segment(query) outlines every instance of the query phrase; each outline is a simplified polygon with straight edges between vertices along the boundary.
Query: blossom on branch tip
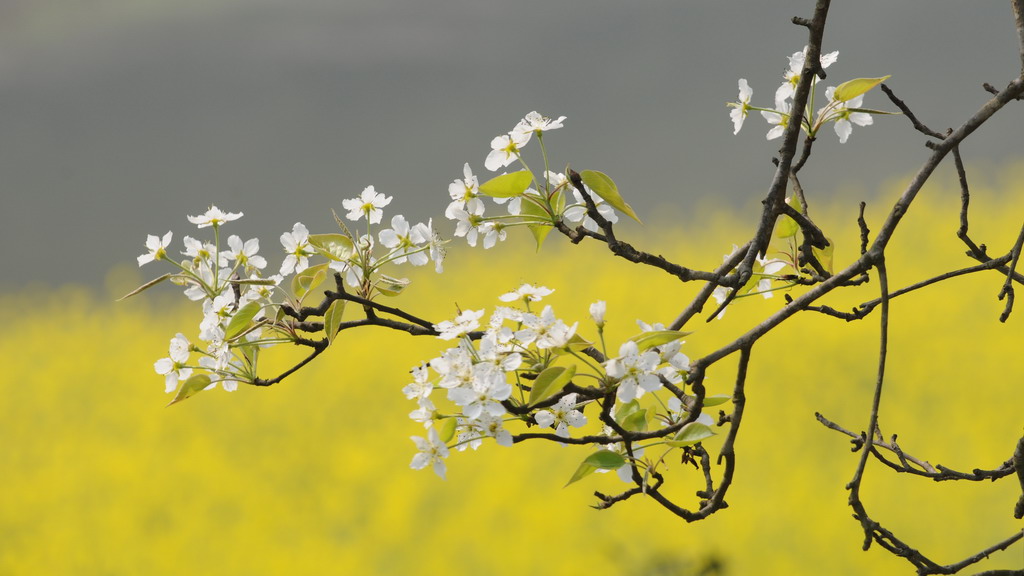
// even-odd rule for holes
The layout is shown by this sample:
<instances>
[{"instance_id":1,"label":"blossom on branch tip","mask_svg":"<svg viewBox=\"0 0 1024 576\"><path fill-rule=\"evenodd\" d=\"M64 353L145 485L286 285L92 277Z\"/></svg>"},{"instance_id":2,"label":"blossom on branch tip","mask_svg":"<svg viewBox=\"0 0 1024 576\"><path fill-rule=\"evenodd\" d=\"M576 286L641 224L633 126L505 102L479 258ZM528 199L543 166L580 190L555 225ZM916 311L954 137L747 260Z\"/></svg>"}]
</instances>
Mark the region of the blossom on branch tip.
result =
<instances>
[{"instance_id":1,"label":"blossom on branch tip","mask_svg":"<svg viewBox=\"0 0 1024 576\"><path fill-rule=\"evenodd\" d=\"M257 254L259 250L259 243L258 239L252 239L248 240L243 243L240 237L236 235L233 235L228 238L228 245L231 251L227 256L236 262L245 269L253 268L258 269L262 269L266 267L267 263L265 259Z\"/></svg>"},{"instance_id":2,"label":"blossom on branch tip","mask_svg":"<svg viewBox=\"0 0 1024 576\"><path fill-rule=\"evenodd\" d=\"M514 291L499 296L499 300L506 302L512 302L520 300L533 302L534 301L539 301L543 298L553 293L553 290L542 286L536 287L529 284L523 284Z\"/></svg>"},{"instance_id":3,"label":"blossom on branch tip","mask_svg":"<svg viewBox=\"0 0 1024 576\"><path fill-rule=\"evenodd\" d=\"M224 375L235 375L240 368L233 363L234 359L228 344L221 339L216 339L207 346L206 356L199 358L199 365L209 371L221 376L220 383L223 389L230 392L237 390L238 380ZM217 383L216 378L206 389L213 389Z\"/></svg>"},{"instance_id":4,"label":"blossom on branch tip","mask_svg":"<svg viewBox=\"0 0 1024 576\"><path fill-rule=\"evenodd\" d=\"M555 434L564 438L569 438L569 427L579 428L587 424L587 418L583 413L575 408L577 393L571 393L564 396L549 410L541 410L534 416L538 425L555 429Z\"/></svg>"},{"instance_id":5,"label":"blossom on branch tip","mask_svg":"<svg viewBox=\"0 0 1024 576\"><path fill-rule=\"evenodd\" d=\"M482 244L484 249L492 248L499 241L504 241L508 235L503 224L491 221L481 223L478 229L483 236ZM471 247L474 244L470 243Z\"/></svg>"},{"instance_id":6,"label":"blossom on branch tip","mask_svg":"<svg viewBox=\"0 0 1024 576\"><path fill-rule=\"evenodd\" d=\"M460 427L463 431L459 435L459 450L463 451L468 447L476 450L480 445L483 438L493 437L498 445L508 447L513 445L512 434L503 428L503 419L499 416L492 416L488 414L483 414L479 417L471 420L459 419Z\"/></svg>"},{"instance_id":7,"label":"blossom on branch tip","mask_svg":"<svg viewBox=\"0 0 1024 576\"><path fill-rule=\"evenodd\" d=\"M752 96L752 90L745 79L739 79L738 83L739 91L738 101L727 105L733 108L730 112L730 116L734 126L734 135L739 132L746 117L750 109L749 103Z\"/></svg>"},{"instance_id":8,"label":"blossom on branch tip","mask_svg":"<svg viewBox=\"0 0 1024 576\"><path fill-rule=\"evenodd\" d=\"M203 266L190 270L200 280L189 279L187 282L188 286L184 289L184 294L190 301L199 301L208 298L216 297L222 290L228 286L228 282L231 274L231 270L224 267L219 267L215 270L208 266ZM218 287L216 288L211 291L211 287Z\"/></svg>"},{"instance_id":9,"label":"blossom on branch tip","mask_svg":"<svg viewBox=\"0 0 1024 576\"><path fill-rule=\"evenodd\" d=\"M428 248L429 258L435 263L435 273L443 273L443 262L446 255L446 250L443 245L445 243L433 228L431 217L426 225L428 240Z\"/></svg>"},{"instance_id":10,"label":"blossom on branch tip","mask_svg":"<svg viewBox=\"0 0 1024 576\"><path fill-rule=\"evenodd\" d=\"M229 221L237 220L243 216L243 212L235 213L224 212L215 206L211 206L206 213L198 216L187 216L189 221L201 228L212 226L217 227Z\"/></svg>"},{"instance_id":11,"label":"blossom on branch tip","mask_svg":"<svg viewBox=\"0 0 1024 576\"><path fill-rule=\"evenodd\" d=\"M430 428L435 418L436 412L436 408L433 403L429 398L422 397L417 400L418 408L409 414L410 419L423 424L424 428Z\"/></svg>"},{"instance_id":12,"label":"blossom on branch tip","mask_svg":"<svg viewBox=\"0 0 1024 576\"><path fill-rule=\"evenodd\" d=\"M149 252L137 257L138 265L141 266L151 261L164 259L167 257L166 250L173 236L172 232L168 231L162 238L154 235L148 235L145 245Z\"/></svg>"},{"instance_id":13,"label":"blossom on branch tip","mask_svg":"<svg viewBox=\"0 0 1024 576\"><path fill-rule=\"evenodd\" d=\"M491 141L491 150L485 160L485 167L489 170L494 171L507 166L515 161L519 156L520 149L529 141L532 132L521 133L514 131L508 134L496 137Z\"/></svg>"},{"instance_id":14,"label":"blossom on branch tip","mask_svg":"<svg viewBox=\"0 0 1024 576\"><path fill-rule=\"evenodd\" d=\"M567 118L564 116L554 119L540 115L538 112L534 111L526 115L517 125L512 132L514 134L521 134L525 135L527 141L532 134L562 128L562 122Z\"/></svg>"},{"instance_id":15,"label":"blossom on branch tip","mask_svg":"<svg viewBox=\"0 0 1024 576\"><path fill-rule=\"evenodd\" d=\"M605 325L606 302L600 300L593 303L589 306L589 314L599 329Z\"/></svg>"},{"instance_id":16,"label":"blossom on branch tip","mask_svg":"<svg viewBox=\"0 0 1024 576\"><path fill-rule=\"evenodd\" d=\"M203 304L204 317L200 324L199 339L209 342L222 339L225 333L225 328L232 315L235 308L234 295L229 291L216 296L213 300L206 300Z\"/></svg>"},{"instance_id":17,"label":"blossom on branch tip","mask_svg":"<svg viewBox=\"0 0 1024 576\"><path fill-rule=\"evenodd\" d=\"M443 321L433 326L436 331L439 332L438 338L445 340L452 340L474 330L479 327L479 320L484 313L483 309L475 311L471 310L462 311L453 321Z\"/></svg>"},{"instance_id":18,"label":"blossom on branch tip","mask_svg":"<svg viewBox=\"0 0 1024 576\"><path fill-rule=\"evenodd\" d=\"M461 207L456 206L454 202L446 211L446 217L456 221L456 229L454 233L455 237L465 237L470 246L475 247L479 232L479 226L484 222L480 215L473 214Z\"/></svg>"},{"instance_id":19,"label":"blossom on branch tip","mask_svg":"<svg viewBox=\"0 0 1024 576\"><path fill-rule=\"evenodd\" d=\"M287 254L285 259L282 264L280 271L281 275L286 276L294 272L301 272L308 267L308 257L313 255L314 253L308 241L309 234L307 229L302 223L296 223L293 227L292 232L287 232L282 234L280 240Z\"/></svg>"},{"instance_id":20,"label":"blossom on branch tip","mask_svg":"<svg viewBox=\"0 0 1024 576\"><path fill-rule=\"evenodd\" d=\"M425 364L412 368L411 372L413 377L413 382L404 387L402 391L408 399L426 399L432 392L433 386L429 379L429 373L426 363Z\"/></svg>"},{"instance_id":21,"label":"blossom on branch tip","mask_svg":"<svg viewBox=\"0 0 1024 576\"><path fill-rule=\"evenodd\" d=\"M643 396L645 392L652 392L662 387L661 383L654 371L660 360L659 354L649 350L641 353L636 342L628 341L620 346L619 356L608 361L605 366L607 375L618 380L617 398L621 402L625 403Z\"/></svg>"},{"instance_id":22,"label":"blossom on branch tip","mask_svg":"<svg viewBox=\"0 0 1024 576\"><path fill-rule=\"evenodd\" d=\"M191 257L196 264L205 263L212 267L212 262L214 258L214 254L217 254L217 267L226 267L229 261L229 254L218 252L217 247L213 244L208 242L204 242L188 236L183 237L183 243L186 249L182 254Z\"/></svg>"},{"instance_id":23,"label":"blossom on branch tip","mask_svg":"<svg viewBox=\"0 0 1024 576\"><path fill-rule=\"evenodd\" d=\"M789 61L789 65L784 75L785 81L777 90L775 97L776 101L785 100L794 96L796 87L799 82L802 71L805 65L807 51L809 47L805 46L802 50L788 57ZM820 60L821 68L825 69L837 61L838 55L838 51L820 55Z\"/></svg>"},{"instance_id":24,"label":"blossom on branch tip","mask_svg":"<svg viewBox=\"0 0 1024 576\"><path fill-rule=\"evenodd\" d=\"M473 380L472 365L473 360L471 348L461 341L459 346L444 351L440 356L429 361L430 366L440 377L438 385L443 388L449 389L461 386L468 386Z\"/></svg>"},{"instance_id":25,"label":"blossom on branch tip","mask_svg":"<svg viewBox=\"0 0 1024 576\"><path fill-rule=\"evenodd\" d=\"M762 111L761 115L771 124L775 126L769 130L766 136L766 140L772 140L783 135L791 116L792 103L786 100L778 100L777 98L774 111Z\"/></svg>"},{"instance_id":26,"label":"blossom on branch tip","mask_svg":"<svg viewBox=\"0 0 1024 576\"><path fill-rule=\"evenodd\" d=\"M873 125L873 117L869 113L853 111L861 107L864 95L859 95L845 102L835 100L835 87L828 87L825 94L830 102L819 113L825 120L834 119L835 123L834 129L841 143L845 143L852 132L852 123L861 126Z\"/></svg>"},{"instance_id":27,"label":"blossom on branch tip","mask_svg":"<svg viewBox=\"0 0 1024 576\"><path fill-rule=\"evenodd\" d=\"M483 202L479 197L479 182L477 177L473 174L469 163L464 164L464 175L463 179L458 179L451 183L448 189L449 195L452 200L451 206L457 206L464 209L471 214L482 214L485 208Z\"/></svg>"},{"instance_id":28,"label":"blossom on branch tip","mask_svg":"<svg viewBox=\"0 0 1024 576\"><path fill-rule=\"evenodd\" d=\"M422 469L428 465L432 465L434 472L444 480L446 470L444 459L448 456L449 452L447 446L441 441L436 429L430 428L427 438L419 437L411 437L412 441L415 443L419 452L414 456L410 465L412 469Z\"/></svg>"},{"instance_id":29,"label":"blossom on branch tip","mask_svg":"<svg viewBox=\"0 0 1024 576\"><path fill-rule=\"evenodd\" d=\"M373 185L366 187L357 198L343 200L342 205L349 212L345 215L349 220L356 221L365 216L371 224L375 224L381 221L383 214L382 208L386 206L391 202L392 198L381 193L376 192Z\"/></svg>"},{"instance_id":30,"label":"blossom on branch tip","mask_svg":"<svg viewBox=\"0 0 1024 576\"><path fill-rule=\"evenodd\" d=\"M381 230L378 236L382 245L392 250L396 256L391 260L398 265L408 261L415 266L425 265L430 259L421 246L430 240L429 231L426 225L419 223L411 227L402 215L395 215L391 220L392 228Z\"/></svg>"},{"instance_id":31,"label":"blossom on branch tip","mask_svg":"<svg viewBox=\"0 0 1024 576\"><path fill-rule=\"evenodd\" d=\"M523 328L515 333L516 338L524 345L534 344L538 349L555 349L565 347L575 333L578 323L573 323L570 327L562 320L555 317L552 307L550 305L545 307L540 315L525 313L522 319Z\"/></svg>"},{"instance_id":32,"label":"blossom on branch tip","mask_svg":"<svg viewBox=\"0 0 1024 576\"><path fill-rule=\"evenodd\" d=\"M507 412L501 402L510 398L512 391L512 387L507 381L503 372L494 370L488 365L476 364L473 368L473 378L469 387L463 386L449 389L447 398L463 409L463 414L470 419L476 419L485 414L496 417L501 416Z\"/></svg>"},{"instance_id":33,"label":"blossom on branch tip","mask_svg":"<svg viewBox=\"0 0 1024 576\"><path fill-rule=\"evenodd\" d=\"M155 362L154 367L156 373L165 376L165 393L173 392L177 387L178 381L188 379L192 373L192 368L186 367L189 357L190 343L183 334L179 333L170 341L169 352L169 357L161 359Z\"/></svg>"}]
</instances>

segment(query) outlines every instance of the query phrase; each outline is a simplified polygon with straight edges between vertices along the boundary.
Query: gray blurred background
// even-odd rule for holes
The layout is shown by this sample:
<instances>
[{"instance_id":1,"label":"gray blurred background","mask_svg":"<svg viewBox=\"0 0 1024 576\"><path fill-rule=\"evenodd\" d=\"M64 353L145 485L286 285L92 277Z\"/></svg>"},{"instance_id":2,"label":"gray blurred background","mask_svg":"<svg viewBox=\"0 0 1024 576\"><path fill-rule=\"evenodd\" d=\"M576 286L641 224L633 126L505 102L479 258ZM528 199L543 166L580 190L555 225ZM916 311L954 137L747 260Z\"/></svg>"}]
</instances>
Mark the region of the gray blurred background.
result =
<instances>
[{"instance_id":1,"label":"gray blurred background","mask_svg":"<svg viewBox=\"0 0 1024 576\"><path fill-rule=\"evenodd\" d=\"M275 266L280 261L278 236L298 220L324 232L334 225L329 211L370 184L394 198L390 214L402 212L414 219L443 218L447 186L469 161L481 176L490 141L530 111L567 116L566 127L547 138L556 165L599 169L611 174L634 208L647 220L709 206L751 212L764 195L779 141L766 142L764 120L750 117L742 133L734 137L725 103L736 98L738 77L749 79L756 104L769 106L790 54L804 47L806 36L789 18L812 15L813 1L514 0L0 0L0 290L73 282L99 284L113 264L134 263L147 235L175 230L175 250L183 233L194 233L184 215L202 213L210 203L246 215L231 231L261 238L262 251ZM862 0L833 3L825 49L841 51L828 82L891 74L890 84L933 129L960 123L987 100L982 81L1002 87L1021 70L1008 1ZM818 145L804 182L820 194L852 189L870 192L918 167L928 150L902 117L882 117L840 147L830 130ZM964 157L993 164L1019 161L1024 114L1015 108L982 129ZM864 105L892 109L876 90Z\"/></svg>"}]
</instances>

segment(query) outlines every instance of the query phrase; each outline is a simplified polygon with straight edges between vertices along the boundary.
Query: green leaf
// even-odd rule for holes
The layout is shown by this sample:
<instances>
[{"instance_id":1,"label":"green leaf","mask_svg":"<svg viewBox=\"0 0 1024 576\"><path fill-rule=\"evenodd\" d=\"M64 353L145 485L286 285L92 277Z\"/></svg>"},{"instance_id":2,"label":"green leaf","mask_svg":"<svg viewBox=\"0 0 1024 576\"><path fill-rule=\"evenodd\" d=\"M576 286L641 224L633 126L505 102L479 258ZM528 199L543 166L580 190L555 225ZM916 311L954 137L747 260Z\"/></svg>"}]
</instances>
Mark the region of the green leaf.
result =
<instances>
[{"instance_id":1,"label":"green leaf","mask_svg":"<svg viewBox=\"0 0 1024 576\"><path fill-rule=\"evenodd\" d=\"M621 426L625 429L632 432L643 432L647 430L648 426L649 409L641 409L631 413L621 421Z\"/></svg>"},{"instance_id":2,"label":"green leaf","mask_svg":"<svg viewBox=\"0 0 1024 576\"><path fill-rule=\"evenodd\" d=\"M442 421L440 430L438 432L441 442L447 444L454 436L457 425L457 419L453 417L451 418L447 418Z\"/></svg>"},{"instance_id":3,"label":"green leaf","mask_svg":"<svg viewBox=\"0 0 1024 576\"><path fill-rule=\"evenodd\" d=\"M207 374L197 374L190 377L184 382L171 402L166 406L170 406L182 401L207 388L211 383L211 377Z\"/></svg>"},{"instance_id":4,"label":"green leaf","mask_svg":"<svg viewBox=\"0 0 1024 576\"><path fill-rule=\"evenodd\" d=\"M675 447L684 447L694 445L705 439L715 435L715 432L708 426L702 423L696 422L691 422L678 431L674 436L672 440L667 442L668 445Z\"/></svg>"},{"instance_id":5,"label":"green leaf","mask_svg":"<svg viewBox=\"0 0 1024 576\"><path fill-rule=\"evenodd\" d=\"M324 316L324 328L329 344L332 343L337 333L342 320L346 304L346 300L336 300L332 302Z\"/></svg>"},{"instance_id":6,"label":"green leaf","mask_svg":"<svg viewBox=\"0 0 1024 576\"><path fill-rule=\"evenodd\" d=\"M550 202L555 214L561 214L565 211L566 197L564 191L564 187L560 188L556 188L550 198Z\"/></svg>"},{"instance_id":7,"label":"green leaf","mask_svg":"<svg viewBox=\"0 0 1024 576\"><path fill-rule=\"evenodd\" d=\"M525 217L527 221L536 223L527 224L537 244L538 252L540 249L544 240L554 227L549 223L552 217L538 202L544 202L542 198L536 197L537 202L529 200L528 198L534 196L530 195L522 200L520 214Z\"/></svg>"},{"instance_id":8,"label":"green leaf","mask_svg":"<svg viewBox=\"0 0 1024 576\"><path fill-rule=\"evenodd\" d=\"M250 302L237 311L232 317L225 331L225 340L231 340L247 329L255 316L259 313L262 307L258 302Z\"/></svg>"},{"instance_id":9,"label":"green leaf","mask_svg":"<svg viewBox=\"0 0 1024 576\"><path fill-rule=\"evenodd\" d=\"M232 347L233 350L241 353L245 358L248 366L254 366L260 351L259 343L246 342Z\"/></svg>"},{"instance_id":10,"label":"green leaf","mask_svg":"<svg viewBox=\"0 0 1024 576\"><path fill-rule=\"evenodd\" d=\"M903 113L899 112L887 111L873 109L861 108L850 108L849 110L852 112L860 112L875 115L899 115Z\"/></svg>"},{"instance_id":11,"label":"green leaf","mask_svg":"<svg viewBox=\"0 0 1024 576\"><path fill-rule=\"evenodd\" d=\"M391 277L382 274L379 279L375 282L374 286L379 293L385 296L393 297L398 295L402 292L410 285L411 281L404 278L400 279Z\"/></svg>"},{"instance_id":12,"label":"green leaf","mask_svg":"<svg viewBox=\"0 0 1024 576\"><path fill-rule=\"evenodd\" d=\"M322 283L326 276L327 264L325 263L309 267L294 276L291 283L292 292L300 302L312 290Z\"/></svg>"},{"instance_id":13,"label":"green leaf","mask_svg":"<svg viewBox=\"0 0 1024 576\"><path fill-rule=\"evenodd\" d=\"M639 402L635 399L628 402L621 404L615 414L615 420L621 424L631 415L641 410Z\"/></svg>"},{"instance_id":14,"label":"green leaf","mask_svg":"<svg viewBox=\"0 0 1024 576\"><path fill-rule=\"evenodd\" d=\"M537 250L539 251L544 241L553 228L552 226L543 224L529 224L528 228L533 236L537 246Z\"/></svg>"},{"instance_id":15,"label":"green leaf","mask_svg":"<svg viewBox=\"0 0 1024 576\"><path fill-rule=\"evenodd\" d=\"M826 238L829 245L822 249L817 248L813 248L813 253L815 257L825 270L831 274L833 269L834 242L830 239Z\"/></svg>"},{"instance_id":16,"label":"green leaf","mask_svg":"<svg viewBox=\"0 0 1024 576\"><path fill-rule=\"evenodd\" d=\"M550 351L556 355L564 355L584 350L593 346L593 344L577 334L574 334L564 348L551 349Z\"/></svg>"},{"instance_id":17,"label":"green leaf","mask_svg":"<svg viewBox=\"0 0 1024 576\"><path fill-rule=\"evenodd\" d=\"M144 291L174 276L172 273L167 273L159 277L146 283L123 296L117 299L116 301L121 301Z\"/></svg>"},{"instance_id":18,"label":"green leaf","mask_svg":"<svg viewBox=\"0 0 1024 576\"><path fill-rule=\"evenodd\" d=\"M320 254L331 260L340 261L348 260L355 252L355 248L351 239L347 235L336 233L329 234L315 234L308 237L309 244Z\"/></svg>"},{"instance_id":19,"label":"green leaf","mask_svg":"<svg viewBox=\"0 0 1024 576\"><path fill-rule=\"evenodd\" d=\"M615 470L626 464L626 460L622 455L616 452L602 449L588 456L579 466L566 486L570 485L600 469Z\"/></svg>"},{"instance_id":20,"label":"green leaf","mask_svg":"<svg viewBox=\"0 0 1024 576\"><path fill-rule=\"evenodd\" d=\"M598 171L585 170L579 173L584 184L613 207L630 217L639 223L642 223L633 210L622 198L613 180L605 174Z\"/></svg>"},{"instance_id":21,"label":"green leaf","mask_svg":"<svg viewBox=\"0 0 1024 576\"><path fill-rule=\"evenodd\" d=\"M548 367L539 374L532 387L530 394L529 403L534 404L551 396L557 393L569 383L575 375L576 371L576 365L572 364L567 367L555 366Z\"/></svg>"},{"instance_id":22,"label":"green leaf","mask_svg":"<svg viewBox=\"0 0 1024 576\"><path fill-rule=\"evenodd\" d=\"M711 407L723 404L727 402L731 401L732 397L729 395L715 395L711 396L706 396L703 403L704 407Z\"/></svg>"},{"instance_id":23,"label":"green leaf","mask_svg":"<svg viewBox=\"0 0 1024 576\"><path fill-rule=\"evenodd\" d=\"M680 339L691 333L672 330L657 330L642 333L631 338L631 340L637 343L638 349L642 352L649 349L667 344Z\"/></svg>"},{"instance_id":24,"label":"green leaf","mask_svg":"<svg viewBox=\"0 0 1024 576\"><path fill-rule=\"evenodd\" d=\"M776 222L776 229L775 236L781 239L794 237L800 229L798 223L788 215L783 214ZM803 211L796 196L795 195L786 199L787 203L798 212L803 213Z\"/></svg>"},{"instance_id":25,"label":"green leaf","mask_svg":"<svg viewBox=\"0 0 1024 576\"><path fill-rule=\"evenodd\" d=\"M521 195L528 189L533 181L533 176L531 172L524 170L500 175L480 185L479 188L480 193L496 198L509 198Z\"/></svg>"},{"instance_id":26,"label":"green leaf","mask_svg":"<svg viewBox=\"0 0 1024 576\"><path fill-rule=\"evenodd\" d=\"M861 78L850 80L839 85L834 92L833 97L835 101L846 102L866 93L892 76L888 75L880 78Z\"/></svg>"},{"instance_id":27,"label":"green leaf","mask_svg":"<svg viewBox=\"0 0 1024 576\"><path fill-rule=\"evenodd\" d=\"M249 279L235 279L229 280L230 283L240 285L252 285L273 286L278 283L273 279L267 278L251 278Z\"/></svg>"},{"instance_id":28,"label":"green leaf","mask_svg":"<svg viewBox=\"0 0 1024 576\"><path fill-rule=\"evenodd\" d=\"M624 418L640 409L640 404L637 400L632 400L619 407L615 412L615 422L622 423Z\"/></svg>"}]
</instances>

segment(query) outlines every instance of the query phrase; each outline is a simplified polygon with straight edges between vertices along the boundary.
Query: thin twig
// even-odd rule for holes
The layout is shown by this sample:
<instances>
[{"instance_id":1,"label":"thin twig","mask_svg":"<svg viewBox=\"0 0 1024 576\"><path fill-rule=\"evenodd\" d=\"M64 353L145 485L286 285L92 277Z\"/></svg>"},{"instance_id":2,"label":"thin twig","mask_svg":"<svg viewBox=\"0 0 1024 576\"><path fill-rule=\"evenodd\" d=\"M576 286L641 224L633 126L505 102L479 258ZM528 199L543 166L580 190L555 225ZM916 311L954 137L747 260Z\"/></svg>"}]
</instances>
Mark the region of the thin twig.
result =
<instances>
[{"instance_id":1,"label":"thin twig","mask_svg":"<svg viewBox=\"0 0 1024 576\"><path fill-rule=\"evenodd\" d=\"M999 321L1005 323L1012 311L1015 297L1015 291L1013 285L1014 274L1024 245L1024 228L1023 226L1011 252L1012 260L1008 268L1007 278L998 295L999 300L1006 298L1006 304L1003 313L999 316Z\"/></svg>"}]
</instances>

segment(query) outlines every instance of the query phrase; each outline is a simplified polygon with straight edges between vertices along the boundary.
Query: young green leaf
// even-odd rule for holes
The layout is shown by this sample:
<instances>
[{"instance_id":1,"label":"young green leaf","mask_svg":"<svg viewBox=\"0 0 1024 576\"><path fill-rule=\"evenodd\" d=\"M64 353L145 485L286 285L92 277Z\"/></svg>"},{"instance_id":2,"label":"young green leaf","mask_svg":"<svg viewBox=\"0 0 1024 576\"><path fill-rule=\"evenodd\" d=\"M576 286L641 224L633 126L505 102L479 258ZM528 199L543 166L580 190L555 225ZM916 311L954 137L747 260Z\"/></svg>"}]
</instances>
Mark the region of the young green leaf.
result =
<instances>
[{"instance_id":1,"label":"young green leaf","mask_svg":"<svg viewBox=\"0 0 1024 576\"><path fill-rule=\"evenodd\" d=\"M272 278L252 278L244 279L238 278L240 279L232 279L228 281L232 284L243 285L250 285L273 286L278 283Z\"/></svg>"},{"instance_id":2,"label":"young green leaf","mask_svg":"<svg viewBox=\"0 0 1024 576\"><path fill-rule=\"evenodd\" d=\"M157 278L152 280L133 290L127 294L117 299L116 301L122 301L164 281L172 277L173 273L167 273Z\"/></svg>"},{"instance_id":3,"label":"young green leaf","mask_svg":"<svg viewBox=\"0 0 1024 576\"><path fill-rule=\"evenodd\" d=\"M776 237L782 239L794 237L800 229L798 223L788 215L783 214L779 218L776 223L775 233ZM785 199L788 204L797 211L803 213L802 209L796 196L795 195Z\"/></svg>"},{"instance_id":4,"label":"young green leaf","mask_svg":"<svg viewBox=\"0 0 1024 576\"><path fill-rule=\"evenodd\" d=\"M556 366L552 366L542 371L534 382L530 394L529 403L534 404L551 396L557 393L569 383L575 375L576 371L576 365L572 364L567 367Z\"/></svg>"},{"instance_id":5,"label":"young green leaf","mask_svg":"<svg viewBox=\"0 0 1024 576\"><path fill-rule=\"evenodd\" d=\"M377 291L382 295L392 297L397 296L409 286L411 282L409 279L402 278L402 279L390 277L385 275L381 275L374 285Z\"/></svg>"},{"instance_id":6,"label":"young green leaf","mask_svg":"<svg viewBox=\"0 0 1024 576\"><path fill-rule=\"evenodd\" d=\"M603 449L589 455L579 466L566 486L570 485L591 474L600 469L613 470L617 469L626 464L625 458L619 453Z\"/></svg>"},{"instance_id":7,"label":"young green leaf","mask_svg":"<svg viewBox=\"0 0 1024 576\"><path fill-rule=\"evenodd\" d=\"M860 112L875 115L898 115L903 114L900 112L886 111L873 109L861 108L848 108L852 112Z\"/></svg>"},{"instance_id":8,"label":"young green leaf","mask_svg":"<svg viewBox=\"0 0 1024 576\"><path fill-rule=\"evenodd\" d=\"M355 250L354 245L351 239L343 234L335 233L329 234L318 234L310 235L308 239L309 243L318 253L331 260L340 261L346 260L354 254Z\"/></svg>"},{"instance_id":9,"label":"young green leaf","mask_svg":"<svg viewBox=\"0 0 1024 576\"><path fill-rule=\"evenodd\" d=\"M245 359L247 365L252 367L256 366L260 348L258 343L247 342L237 345L232 348L235 351L241 354Z\"/></svg>"},{"instance_id":10,"label":"young green leaf","mask_svg":"<svg viewBox=\"0 0 1024 576\"><path fill-rule=\"evenodd\" d=\"M457 419L453 417L443 420L438 434L441 441L446 444L454 437L457 425Z\"/></svg>"},{"instance_id":11,"label":"young green leaf","mask_svg":"<svg viewBox=\"0 0 1024 576\"><path fill-rule=\"evenodd\" d=\"M529 224L528 228L533 236L536 243L538 252L546 238L553 229L552 226L544 224Z\"/></svg>"},{"instance_id":12,"label":"young green leaf","mask_svg":"<svg viewBox=\"0 0 1024 576\"><path fill-rule=\"evenodd\" d=\"M817 248L813 248L813 253L815 257L826 271L832 273L834 248L834 242L830 239L826 238L829 245L822 249Z\"/></svg>"},{"instance_id":13,"label":"young green leaf","mask_svg":"<svg viewBox=\"0 0 1024 576\"><path fill-rule=\"evenodd\" d=\"M564 355L573 352L578 352L593 346L593 344L575 333L570 339L564 348L550 349L556 355Z\"/></svg>"},{"instance_id":14,"label":"young green leaf","mask_svg":"<svg viewBox=\"0 0 1024 576\"><path fill-rule=\"evenodd\" d=\"M327 264L325 263L310 267L294 276L291 284L292 292L300 302L312 290L322 283L326 276Z\"/></svg>"},{"instance_id":15,"label":"young green leaf","mask_svg":"<svg viewBox=\"0 0 1024 576\"><path fill-rule=\"evenodd\" d=\"M892 76L888 75L880 78L860 78L850 80L839 85L834 91L833 98L837 101L846 102L864 94Z\"/></svg>"},{"instance_id":16,"label":"young green leaf","mask_svg":"<svg viewBox=\"0 0 1024 576\"><path fill-rule=\"evenodd\" d=\"M703 403L704 407L711 407L723 404L731 400L732 397L729 395L714 395L712 396L706 396Z\"/></svg>"},{"instance_id":17,"label":"young green leaf","mask_svg":"<svg viewBox=\"0 0 1024 576\"><path fill-rule=\"evenodd\" d=\"M346 300L336 300L332 302L324 316L324 328L329 344L332 343L338 332L339 327L341 323L346 304Z\"/></svg>"},{"instance_id":18,"label":"young green leaf","mask_svg":"<svg viewBox=\"0 0 1024 576\"><path fill-rule=\"evenodd\" d=\"M628 402L621 404L614 416L616 421L621 425L632 415L641 411L640 405L638 401L634 399Z\"/></svg>"},{"instance_id":19,"label":"young green leaf","mask_svg":"<svg viewBox=\"0 0 1024 576\"><path fill-rule=\"evenodd\" d=\"M533 235L539 252L544 240L554 227L550 224L552 217L543 205L544 199L540 197L532 195L525 195L521 203L520 214L524 219L524 221L529 222L528 227Z\"/></svg>"},{"instance_id":20,"label":"young green leaf","mask_svg":"<svg viewBox=\"0 0 1024 576\"><path fill-rule=\"evenodd\" d=\"M680 339L691 333L672 330L657 330L642 333L631 338L631 340L637 343L638 349L642 352L651 348L664 345Z\"/></svg>"},{"instance_id":21,"label":"young green leaf","mask_svg":"<svg viewBox=\"0 0 1024 576\"><path fill-rule=\"evenodd\" d=\"M633 432L643 432L647 430L648 424L649 409L642 409L631 413L621 422L622 427L627 430Z\"/></svg>"},{"instance_id":22,"label":"young green leaf","mask_svg":"<svg viewBox=\"0 0 1024 576\"><path fill-rule=\"evenodd\" d=\"M182 401L207 388L211 383L211 377L207 374L197 374L190 377L184 382L171 402L166 406L170 406Z\"/></svg>"},{"instance_id":23,"label":"young green leaf","mask_svg":"<svg viewBox=\"0 0 1024 576\"><path fill-rule=\"evenodd\" d=\"M613 180L605 174L599 171L583 170L580 174L583 183L610 205L639 223L642 223L631 207L627 204L621 196Z\"/></svg>"},{"instance_id":24,"label":"young green leaf","mask_svg":"<svg viewBox=\"0 0 1024 576\"><path fill-rule=\"evenodd\" d=\"M528 171L523 170L506 174L500 175L480 185L479 188L480 193L496 198L509 198L518 196L523 194L533 181L533 175Z\"/></svg>"},{"instance_id":25,"label":"young green leaf","mask_svg":"<svg viewBox=\"0 0 1024 576\"><path fill-rule=\"evenodd\" d=\"M674 436L672 440L667 442L670 446L677 447L684 447L694 445L705 439L715 435L715 432L707 425L697 422L692 422L682 427Z\"/></svg>"},{"instance_id":26,"label":"young green leaf","mask_svg":"<svg viewBox=\"0 0 1024 576\"><path fill-rule=\"evenodd\" d=\"M225 331L225 340L231 340L240 334L249 327L253 319L262 308L260 304L256 302L250 302L237 311L232 317Z\"/></svg>"}]
</instances>

